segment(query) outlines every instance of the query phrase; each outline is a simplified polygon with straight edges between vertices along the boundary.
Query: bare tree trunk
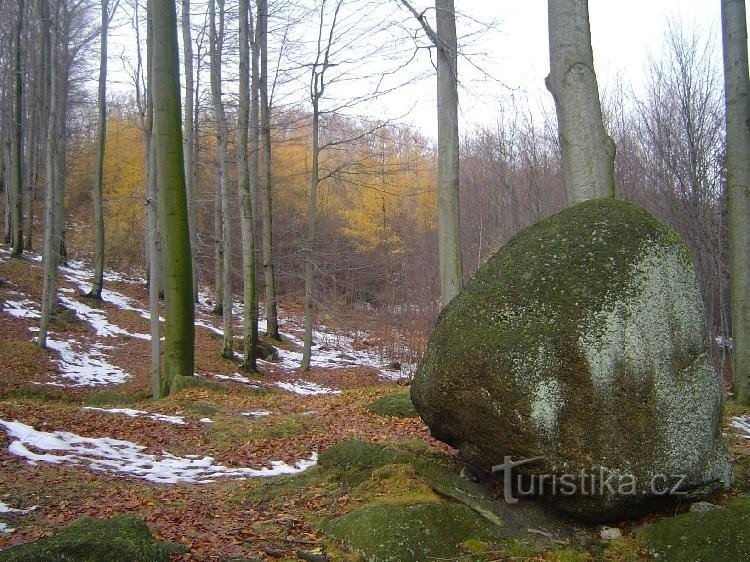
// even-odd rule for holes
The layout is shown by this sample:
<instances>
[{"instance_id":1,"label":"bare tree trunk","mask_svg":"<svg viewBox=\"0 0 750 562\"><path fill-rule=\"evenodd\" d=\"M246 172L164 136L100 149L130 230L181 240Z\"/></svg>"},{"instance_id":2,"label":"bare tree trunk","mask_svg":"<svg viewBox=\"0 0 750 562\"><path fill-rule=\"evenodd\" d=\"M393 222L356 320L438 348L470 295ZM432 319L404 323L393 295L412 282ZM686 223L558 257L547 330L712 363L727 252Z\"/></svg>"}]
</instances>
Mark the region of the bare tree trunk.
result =
<instances>
[{"instance_id":1,"label":"bare tree trunk","mask_svg":"<svg viewBox=\"0 0 750 562\"><path fill-rule=\"evenodd\" d=\"M14 45L14 139L12 147L12 172L13 194L12 200L13 206L12 257L20 257L23 253L23 168L23 86L21 61L23 22L25 7L25 0L18 0L17 5Z\"/></svg>"},{"instance_id":2,"label":"bare tree trunk","mask_svg":"<svg viewBox=\"0 0 750 562\"><path fill-rule=\"evenodd\" d=\"M107 60L107 46L109 17L108 8L108 0L101 0L101 28L100 63L98 93L98 122L96 143L97 149L92 196L94 211L95 244L94 275L92 287L87 296L100 301L103 285L105 233L103 199L103 181L106 140L107 111L106 102Z\"/></svg>"},{"instance_id":3,"label":"bare tree trunk","mask_svg":"<svg viewBox=\"0 0 750 562\"><path fill-rule=\"evenodd\" d=\"M229 193L227 175L227 141L228 129L223 105L221 89L221 70L224 33L224 0L210 0L209 5L210 31L210 70L212 95L216 120L216 153L219 187L221 202L221 239L223 259L221 281L216 281L222 284L223 343L221 353L224 358L233 358L232 311L232 278L231 225ZM218 31L216 8L218 4Z\"/></svg>"},{"instance_id":4,"label":"bare tree trunk","mask_svg":"<svg viewBox=\"0 0 750 562\"><path fill-rule=\"evenodd\" d=\"M156 144L157 176L162 221L162 231L165 241L165 315L164 376L162 382L162 394L178 392L183 385L183 378L194 375L194 307L191 252L182 147L182 133L176 12L174 2L152 1L153 49L153 66L154 140Z\"/></svg>"},{"instance_id":5,"label":"bare tree trunk","mask_svg":"<svg viewBox=\"0 0 750 562\"><path fill-rule=\"evenodd\" d=\"M183 150L185 162L185 174L191 245L193 248L192 263L195 297L197 303L199 285L196 249L197 245L195 185L194 146L195 142L194 129L194 104L193 100L195 94L192 37L191 27L190 0L182 0L182 20L181 24L183 45L183 51L185 82L184 133Z\"/></svg>"},{"instance_id":6,"label":"bare tree trunk","mask_svg":"<svg viewBox=\"0 0 750 562\"><path fill-rule=\"evenodd\" d=\"M434 31L422 13L418 13L408 0L401 0L402 4L414 15L437 50L438 183L438 248L441 294L441 308L446 306L460 291L463 283L463 272L461 250L459 199L459 162L457 58L458 52L455 19L454 0L435 0L436 26Z\"/></svg>"},{"instance_id":7,"label":"bare tree trunk","mask_svg":"<svg viewBox=\"0 0 750 562\"><path fill-rule=\"evenodd\" d=\"M57 137L58 120L57 115L59 101L58 97L57 58L58 46L58 0L53 0L51 10L47 0L41 0L41 5L44 48L49 57L48 74L49 88L49 112L47 126L47 160L46 167L47 181L45 203L45 235L43 253L43 265L44 265L41 308L38 345L46 349L49 323L56 303L56 278L58 254L55 233L56 229L55 224L55 193L58 188L56 184L57 177L56 166L58 142Z\"/></svg>"},{"instance_id":8,"label":"bare tree trunk","mask_svg":"<svg viewBox=\"0 0 750 562\"><path fill-rule=\"evenodd\" d=\"M312 131L312 157L307 222L308 230L303 250L304 260L304 280L305 284L304 303L304 321L303 356L300 367L301 371L308 371L310 368L312 348L312 337L314 314L314 285L315 279L314 274L315 270L314 261L314 247L316 232L317 210L317 192L319 184L319 96L313 95Z\"/></svg>"},{"instance_id":9,"label":"bare tree trunk","mask_svg":"<svg viewBox=\"0 0 750 562\"><path fill-rule=\"evenodd\" d=\"M278 321L277 299L273 258L272 196L271 163L270 105L268 95L268 0L258 0L258 27L260 59L260 131L262 148L261 152L263 176L261 193L263 245L263 262L266 318L267 324L266 335L276 340L280 340Z\"/></svg>"},{"instance_id":10,"label":"bare tree trunk","mask_svg":"<svg viewBox=\"0 0 750 562\"><path fill-rule=\"evenodd\" d=\"M238 134L237 149L237 166L238 190L241 203L241 224L243 276L244 339L244 348L243 369L249 372L257 372L257 366L258 317L253 203L248 166L248 137L250 93L249 75L251 71L249 45L252 33L249 18L250 14L248 0L239 0L239 82ZM257 82L253 76L253 85ZM257 70L257 63L253 65Z\"/></svg>"},{"instance_id":11,"label":"bare tree trunk","mask_svg":"<svg viewBox=\"0 0 750 562\"><path fill-rule=\"evenodd\" d=\"M148 263L151 366L151 383L152 397L157 400L162 394L161 361L161 328L159 316L160 310L161 265L159 245L159 217L156 146L154 140L154 128L153 83L152 73L153 65L153 29L151 17L151 0L147 1L147 62L146 115L144 122L144 131L146 154L146 236ZM142 68L140 50L140 41L138 37L138 68ZM136 31L139 24L136 3Z\"/></svg>"},{"instance_id":12,"label":"bare tree trunk","mask_svg":"<svg viewBox=\"0 0 750 562\"><path fill-rule=\"evenodd\" d=\"M548 0L550 71L546 84L554 99L557 113L564 182L568 205L572 205L589 199L615 196L614 171L615 145L604 129L597 82L593 62L589 21L588 0Z\"/></svg>"},{"instance_id":13,"label":"bare tree trunk","mask_svg":"<svg viewBox=\"0 0 750 562\"><path fill-rule=\"evenodd\" d=\"M750 405L750 80L748 76L748 42L745 4L744 0L721 0L722 16L727 138L726 160L729 207L729 232L731 261L732 327L734 358L733 380L735 399L742 404Z\"/></svg>"}]
</instances>

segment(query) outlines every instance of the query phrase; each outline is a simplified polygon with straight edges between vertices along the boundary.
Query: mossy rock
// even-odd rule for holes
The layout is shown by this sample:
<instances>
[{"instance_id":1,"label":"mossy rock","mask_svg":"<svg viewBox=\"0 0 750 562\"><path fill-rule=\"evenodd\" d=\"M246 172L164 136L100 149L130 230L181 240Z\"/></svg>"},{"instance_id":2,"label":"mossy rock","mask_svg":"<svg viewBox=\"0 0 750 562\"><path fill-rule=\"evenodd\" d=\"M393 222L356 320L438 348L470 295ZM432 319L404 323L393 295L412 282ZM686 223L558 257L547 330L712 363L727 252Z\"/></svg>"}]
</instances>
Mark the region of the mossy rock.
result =
<instances>
[{"instance_id":1,"label":"mossy rock","mask_svg":"<svg viewBox=\"0 0 750 562\"><path fill-rule=\"evenodd\" d=\"M490 541L501 538L500 530L464 505L443 502L413 505L379 504L368 505L332 520L323 527L324 533L352 549L360 552L366 560L373 562L419 562L433 558L456 559L465 553L461 544L471 539Z\"/></svg>"},{"instance_id":2,"label":"mossy rock","mask_svg":"<svg viewBox=\"0 0 750 562\"><path fill-rule=\"evenodd\" d=\"M395 393L381 397L369 405L368 410L373 413L382 416L387 417L410 418L419 416L414 406L408 393Z\"/></svg>"},{"instance_id":3,"label":"mossy rock","mask_svg":"<svg viewBox=\"0 0 750 562\"><path fill-rule=\"evenodd\" d=\"M419 475L413 466L406 464L390 464L374 470L369 478L363 482L352 492L352 496L360 501L367 503L395 504L439 503L442 499L433 490L426 480Z\"/></svg>"},{"instance_id":4,"label":"mossy rock","mask_svg":"<svg viewBox=\"0 0 750 562\"><path fill-rule=\"evenodd\" d=\"M0 561L15 562L159 562L169 562L170 553L184 551L184 547L155 540L144 521L133 516L124 515L104 520L87 517L79 519L61 530L57 535L17 546L0 552Z\"/></svg>"},{"instance_id":5,"label":"mossy rock","mask_svg":"<svg viewBox=\"0 0 750 562\"><path fill-rule=\"evenodd\" d=\"M401 452L384 446L353 439L331 446L319 455L318 464L325 469L350 476L359 483L375 469L391 464L408 464L414 460L414 454Z\"/></svg>"},{"instance_id":6,"label":"mossy rock","mask_svg":"<svg viewBox=\"0 0 750 562\"><path fill-rule=\"evenodd\" d=\"M563 475L593 474L601 494L587 494L578 486L572 495L545 495L559 507L575 515L597 520L622 518L647 508L647 502L663 498L650 484L660 477L662 485L690 492L694 498L728 487L733 477L721 436L721 387L708 354L702 302L689 251L677 234L643 209L623 201L604 199L578 204L521 232L479 269L475 278L442 312L410 389L413 403L435 437L459 449L464 460L486 475L507 457L540 460L518 467L513 474L528 476L553 475L558 483Z\"/></svg>"},{"instance_id":7,"label":"mossy rock","mask_svg":"<svg viewBox=\"0 0 750 562\"><path fill-rule=\"evenodd\" d=\"M673 517L664 518L649 527L642 536L651 554L661 560L668 562L735 562L750 559L750 499L741 499L733 502L722 508L704 512L691 512Z\"/></svg>"}]
</instances>

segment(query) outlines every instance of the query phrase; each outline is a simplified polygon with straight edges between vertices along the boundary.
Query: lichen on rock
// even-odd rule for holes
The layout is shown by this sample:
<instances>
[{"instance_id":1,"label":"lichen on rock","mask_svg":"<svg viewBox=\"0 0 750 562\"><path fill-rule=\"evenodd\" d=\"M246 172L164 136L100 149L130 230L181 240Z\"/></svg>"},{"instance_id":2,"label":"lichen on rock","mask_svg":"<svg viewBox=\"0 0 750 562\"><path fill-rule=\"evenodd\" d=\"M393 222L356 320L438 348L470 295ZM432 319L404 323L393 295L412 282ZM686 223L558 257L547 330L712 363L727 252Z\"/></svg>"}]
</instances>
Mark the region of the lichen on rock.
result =
<instances>
[{"instance_id":1,"label":"lichen on rock","mask_svg":"<svg viewBox=\"0 0 750 562\"><path fill-rule=\"evenodd\" d=\"M508 456L544 459L517 469L527 475L599 472L614 476L614 482L636 482L626 493L577 494L549 498L574 514L592 518L616 518L660 495L649 488L654 478L666 477L663 484L696 495L724 488L731 483L731 469L720 436L721 386L708 357L702 303L689 251L674 231L640 208L627 202L609 199L589 201L570 208L523 231L491 258L455 300L442 312L411 387L413 403L435 436L460 450L466 462L485 472Z\"/></svg>"}]
</instances>

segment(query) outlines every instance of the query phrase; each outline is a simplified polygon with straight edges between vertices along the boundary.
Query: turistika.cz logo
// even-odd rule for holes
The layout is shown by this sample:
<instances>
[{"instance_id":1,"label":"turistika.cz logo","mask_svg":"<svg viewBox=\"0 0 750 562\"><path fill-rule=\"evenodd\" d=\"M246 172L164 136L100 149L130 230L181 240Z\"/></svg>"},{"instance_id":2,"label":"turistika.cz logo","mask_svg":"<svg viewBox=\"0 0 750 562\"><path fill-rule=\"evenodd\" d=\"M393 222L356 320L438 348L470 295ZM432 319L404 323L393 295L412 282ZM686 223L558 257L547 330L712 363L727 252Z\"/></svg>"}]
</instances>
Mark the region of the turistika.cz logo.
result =
<instances>
[{"instance_id":1,"label":"turistika.cz logo","mask_svg":"<svg viewBox=\"0 0 750 562\"><path fill-rule=\"evenodd\" d=\"M583 469L577 473L559 473L553 469L553 473L535 474L516 474L514 482L513 468L540 461L545 457L537 457L513 461L511 456L505 456L503 463L492 467L492 474L502 472L504 497L506 503L518 503L518 497L543 495L578 496L612 495L623 496L639 494L653 496L676 495L684 495L688 492L680 490L687 475L673 475L655 474L645 486L639 488L637 479L634 475L615 473L599 467L587 471Z\"/></svg>"}]
</instances>

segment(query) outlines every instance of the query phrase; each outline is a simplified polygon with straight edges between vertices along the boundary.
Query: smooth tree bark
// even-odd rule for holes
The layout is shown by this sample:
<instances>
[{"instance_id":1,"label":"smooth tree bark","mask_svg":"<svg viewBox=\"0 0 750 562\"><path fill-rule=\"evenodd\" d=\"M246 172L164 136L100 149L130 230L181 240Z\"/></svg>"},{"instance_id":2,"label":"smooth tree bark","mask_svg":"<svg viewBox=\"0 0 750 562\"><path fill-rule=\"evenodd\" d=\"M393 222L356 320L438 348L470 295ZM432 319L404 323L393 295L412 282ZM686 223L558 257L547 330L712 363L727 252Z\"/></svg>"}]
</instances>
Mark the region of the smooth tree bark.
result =
<instances>
[{"instance_id":1,"label":"smooth tree bark","mask_svg":"<svg viewBox=\"0 0 750 562\"><path fill-rule=\"evenodd\" d=\"M258 311L257 296L253 198L249 174L248 137L250 107L250 39L252 35L251 16L248 0L239 0L239 94L237 148L237 165L238 193L241 203L241 227L243 278L244 344L243 369L249 372L257 372ZM258 82L253 78L253 85ZM255 171L257 177L257 165Z\"/></svg>"},{"instance_id":2,"label":"smooth tree bark","mask_svg":"<svg viewBox=\"0 0 750 562\"><path fill-rule=\"evenodd\" d=\"M22 47L23 25L25 6L24 0L18 0L16 7L16 20L13 50L14 100L14 108L13 125L14 137L12 145L12 180L13 188L11 200L13 209L12 214L12 257L22 257L24 246L23 234L24 230L23 219L23 91Z\"/></svg>"},{"instance_id":3,"label":"smooth tree bark","mask_svg":"<svg viewBox=\"0 0 750 562\"><path fill-rule=\"evenodd\" d=\"M210 78L216 125L216 158L221 206L221 217L222 273L220 281L222 288L223 341L221 355L226 358L233 358L232 309L232 262L230 200L229 196L227 158L228 127L223 104L221 88L222 74L221 69L224 38L224 23L225 13L223 0L209 0L210 52Z\"/></svg>"},{"instance_id":4,"label":"smooth tree bark","mask_svg":"<svg viewBox=\"0 0 750 562\"><path fill-rule=\"evenodd\" d=\"M152 1L153 49L153 73L154 135L157 169L156 173L159 192L160 214L166 257L164 266L165 311L163 379L161 395L178 391L183 385L183 379L194 375L194 307L191 252L187 206L182 137L179 64L176 11L174 2Z\"/></svg>"},{"instance_id":5,"label":"smooth tree bark","mask_svg":"<svg viewBox=\"0 0 750 562\"><path fill-rule=\"evenodd\" d=\"M319 164L320 152L320 102L325 92L326 81L326 72L331 65L330 56L333 45L333 40L339 12L344 0L337 0L327 38L324 37L325 17L325 2L320 6L316 58L312 65L309 90L312 107L311 150L311 165L307 221L307 235L303 245L304 268L304 322L303 355L300 367L300 371L309 371L311 362L314 313L314 287L315 279L314 248L316 236L317 208L317 195L320 182Z\"/></svg>"},{"instance_id":6,"label":"smooth tree bark","mask_svg":"<svg viewBox=\"0 0 750 562\"><path fill-rule=\"evenodd\" d=\"M446 306L461 291L463 280L461 249L459 199L459 145L458 122L458 90L457 67L458 51L455 18L454 0L435 0L436 19L435 30L431 27L424 14L419 12L406 0L401 0L402 4L410 11L419 22L437 52L437 109L438 131L438 248L441 295L441 308Z\"/></svg>"},{"instance_id":7,"label":"smooth tree bark","mask_svg":"<svg viewBox=\"0 0 750 562\"><path fill-rule=\"evenodd\" d=\"M729 217L729 236L731 260L732 329L734 358L733 383L735 399L745 405L750 405L750 82L748 64L748 43L745 0L722 0L721 5L727 136L726 141L726 162Z\"/></svg>"},{"instance_id":8,"label":"smooth tree bark","mask_svg":"<svg viewBox=\"0 0 750 562\"><path fill-rule=\"evenodd\" d=\"M261 190L262 222L262 252L264 279L264 295L267 326L266 335L280 342L275 272L273 258L273 220L271 158L272 158L270 116L268 67L268 0L258 0L258 48L260 56L260 111L261 165L262 173Z\"/></svg>"},{"instance_id":9,"label":"smooth tree bark","mask_svg":"<svg viewBox=\"0 0 750 562\"><path fill-rule=\"evenodd\" d=\"M97 149L92 196L94 211L95 244L94 261L94 276L91 289L87 296L100 301L103 286L105 233L103 198L103 181L106 140L107 111L106 100L107 65L107 47L109 19L108 0L101 0L101 26L99 78L97 104L98 108L98 120L96 142Z\"/></svg>"},{"instance_id":10,"label":"smooth tree bark","mask_svg":"<svg viewBox=\"0 0 750 562\"><path fill-rule=\"evenodd\" d=\"M554 98L557 114L563 173L563 181L569 207L592 198L615 197L614 167L615 145L604 128L596 75L593 64L588 5L588 0L548 0L549 49L550 53L550 72L546 80L546 86Z\"/></svg>"},{"instance_id":11,"label":"smooth tree bark","mask_svg":"<svg viewBox=\"0 0 750 562\"><path fill-rule=\"evenodd\" d=\"M151 383L152 397L158 400L162 395L160 300L161 273L158 194L156 145L154 141L154 126L153 85L152 73L153 67L153 29L151 15L153 0L147 0L147 67L145 113L143 124L146 164L145 170L146 180L146 241L148 261L149 307L151 362ZM140 47L138 13L138 3L135 4L136 18L135 24L139 75L142 66ZM136 76L136 85L137 95L140 100L139 80Z\"/></svg>"},{"instance_id":12,"label":"smooth tree bark","mask_svg":"<svg viewBox=\"0 0 750 562\"><path fill-rule=\"evenodd\" d=\"M184 113L184 128L183 151L185 162L185 174L191 245L193 249L192 262L193 275L196 303L198 298L198 287L199 283L197 261L197 246L196 215L197 211L195 199L195 184L196 184L194 159L195 141L194 99L195 91L191 20L191 5L190 0L182 0L181 21L183 52L183 60L185 80Z\"/></svg>"}]
</instances>

